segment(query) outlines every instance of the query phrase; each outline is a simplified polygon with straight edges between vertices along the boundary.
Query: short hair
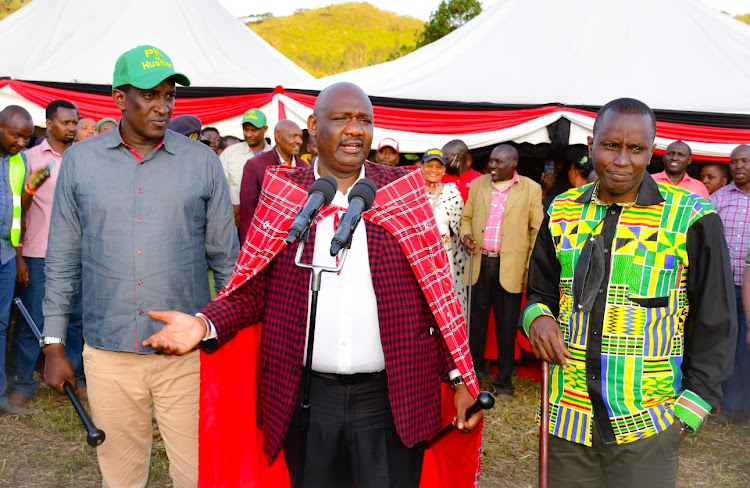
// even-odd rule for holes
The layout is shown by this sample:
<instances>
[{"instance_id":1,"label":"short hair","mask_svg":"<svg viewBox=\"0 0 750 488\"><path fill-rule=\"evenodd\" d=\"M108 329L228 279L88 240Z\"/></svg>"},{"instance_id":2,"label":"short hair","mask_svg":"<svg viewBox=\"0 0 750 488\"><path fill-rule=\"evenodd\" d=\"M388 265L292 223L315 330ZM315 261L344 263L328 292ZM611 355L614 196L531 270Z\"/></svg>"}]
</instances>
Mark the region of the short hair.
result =
<instances>
[{"instance_id":1,"label":"short hair","mask_svg":"<svg viewBox=\"0 0 750 488\"><path fill-rule=\"evenodd\" d=\"M721 163L709 162L709 163L702 164L701 169L704 167L713 166L717 167L724 177L726 177L728 182L730 178L729 168L728 164Z\"/></svg>"},{"instance_id":2,"label":"short hair","mask_svg":"<svg viewBox=\"0 0 750 488\"><path fill-rule=\"evenodd\" d=\"M690 146L685 142L681 140L675 140L667 146L667 148L673 144L674 144L678 143L683 145L687 148L688 156L692 157L692 150Z\"/></svg>"},{"instance_id":3,"label":"short hair","mask_svg":"<svg viewBox=\"0 0 750 488\"><path fill-rule=\"evenodd\" d=\"M206 132L207 132L211 131L216 132L217 135L220 135L220 133L215 127L207 126L209 127L204 127L201 131L201 135Z\"/></svg>"},{"instance_id":4,"label":"short hair","mask_svg":"<svg viewBox=\"0 0 750 488\"><path fill-rule=\"evenodd\" d=\"M72 109L76 111L76 115L78 115L78 109L75 104L69 101L65 100L54 100L47 105L46 110L46 119L51 120L56 114L58 109L61 108Z\"/></svg>"},{"instance_id":5,"label":"short hair","mask_svg":"<svg viewBox=\"0 0 750 488\"><path fill-rule=\"evenodd\" d=\"M600 119L609 111L614 111L617 113L631 115L644 115L650 117L652 132L655 138L656 132L656 118L653 110L644 103L638 100L631 98L621 98L610 101L599 110L593 126L593 134L596 135L600 126Z\"/></svg>"},{"instance_id":6,"label":"short hair","mask_svg":"<svg viewBox=\"0 0 750 488\"><path fill-rule=\"evenodd\" d=\"M223 150L227 148L230 144L227 143L232 140L233 140L237 142L237 143L241 141L238 137L230 135L226 135L228 136L223 136L221 137L219 142L217 148Z\"/></svg>"},{"instance_id":7,"label":"short hair","mask_svg":"<svg viewBox=\"0 0 750 488\"><path fill-rule=\"evenodd\" d=\"M16 115L21 115L27 120L33 123L32 117L28 111L24 108L18 105L9 105L3 109L0 113L0 124L5 124L12 118Z\"/></svg>"},{"instance_id":8,"label":"short hair","mask_svg":"<svg viewBox=\"0 0 750 488\"><path fill-rule=\"evenodd\" d=\"M444 153L452 149L457 149L460 154L464 155L469 153L469 148L463 140L458 139L454 139L446 143L442 149Z\"/></svg>"}]
</instances>

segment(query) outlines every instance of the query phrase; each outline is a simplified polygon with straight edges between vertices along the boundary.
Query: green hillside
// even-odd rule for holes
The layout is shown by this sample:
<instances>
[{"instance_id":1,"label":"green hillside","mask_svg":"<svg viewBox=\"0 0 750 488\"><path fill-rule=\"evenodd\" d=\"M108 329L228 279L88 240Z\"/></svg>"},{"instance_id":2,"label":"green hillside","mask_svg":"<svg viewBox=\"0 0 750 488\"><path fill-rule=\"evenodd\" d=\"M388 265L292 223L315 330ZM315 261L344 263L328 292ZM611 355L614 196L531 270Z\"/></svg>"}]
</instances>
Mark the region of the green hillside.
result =
<instances>
[{"instance_id":1,"label":"green hillside","mask_svg":"<svg viewBox=\"0 0 750 488\"><path fill-rule=\"evenodd\" d=\"M368 3L345 3L312 10L299 11L293 15L281 17L272 17L247 24L250 28L282 53L314 76L319 77L384 62L404 44L412 45L415 41L415 35L423 29L424 23L418 19L383 11Z\"/></svg>"},{"instance_id":2,"label":"green hillside","mask_svg":"<svg viewBox=\"0 0 750 488\"><path fill-rule=\"evenodd\" d=\"M32 0L0 0L0 19L2 19L8 15L14 12L20 8L28 4Z\"/></svg>"}]
</instances>

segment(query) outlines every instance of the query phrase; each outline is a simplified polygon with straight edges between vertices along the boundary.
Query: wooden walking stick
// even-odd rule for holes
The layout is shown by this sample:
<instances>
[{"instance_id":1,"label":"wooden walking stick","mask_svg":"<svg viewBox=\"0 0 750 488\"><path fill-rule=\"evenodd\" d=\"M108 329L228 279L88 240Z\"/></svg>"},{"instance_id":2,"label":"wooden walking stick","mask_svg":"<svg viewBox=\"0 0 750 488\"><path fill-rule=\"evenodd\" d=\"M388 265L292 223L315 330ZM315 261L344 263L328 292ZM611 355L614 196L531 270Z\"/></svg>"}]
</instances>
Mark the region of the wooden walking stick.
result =
<instances>
[{"instance_id":1,"label":"wooden walking stick","mask_svg":"<svg viewBox=\"0 0 750 488\"><path fill-rule=\"evenodd\" d=\"M549 484L549 396L549 366L547 362L543 360L542 365L541 404L540 436L539 441L539 480L538 484L539 488L548 488Z\"/></svg>"}]
</instances>

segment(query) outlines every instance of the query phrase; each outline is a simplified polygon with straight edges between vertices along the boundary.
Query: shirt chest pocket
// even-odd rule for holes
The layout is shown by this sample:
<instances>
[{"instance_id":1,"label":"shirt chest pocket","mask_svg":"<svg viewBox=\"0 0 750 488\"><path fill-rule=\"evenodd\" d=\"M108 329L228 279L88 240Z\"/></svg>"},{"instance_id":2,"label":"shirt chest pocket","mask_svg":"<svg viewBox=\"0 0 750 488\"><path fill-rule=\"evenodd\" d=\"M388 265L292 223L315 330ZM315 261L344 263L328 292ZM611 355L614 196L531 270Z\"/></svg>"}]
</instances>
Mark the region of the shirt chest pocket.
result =
<instances>
[{"instance_id":1,"label":"shirt chest pocket","mask_svg":"<svg viewBox=\"0 0 750 488\"><path fill-rule=\"evenodd\" d=\"M663 252L659 252L642 249L637 249L634 254L630 265L626 267L627 282L629 293L629 298L640 305L646 307L663 307L667 306L670 291L681 287L683 263L674 249L668 249Z\"/></svg>"}]
</instances>

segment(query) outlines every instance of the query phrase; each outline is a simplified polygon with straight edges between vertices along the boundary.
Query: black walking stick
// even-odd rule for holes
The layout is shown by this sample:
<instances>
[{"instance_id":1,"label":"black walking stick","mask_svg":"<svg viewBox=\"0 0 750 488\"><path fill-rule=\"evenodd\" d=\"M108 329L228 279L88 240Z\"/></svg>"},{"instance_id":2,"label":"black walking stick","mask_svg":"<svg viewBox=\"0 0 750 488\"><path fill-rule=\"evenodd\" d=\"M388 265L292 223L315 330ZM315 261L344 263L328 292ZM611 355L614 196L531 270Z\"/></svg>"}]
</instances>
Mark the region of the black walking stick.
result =
<instances>
[{"instance_id":1,"label":"black walking stick","mask_svg":"<svg viewBox=\"0 0 750 488\"><path fill-rule=\"evenodd\" d=\"M70 383L64 382L63 388L80 419L87 433L87 441L88 445L95 447L102 444L105 439L105 433L101 430L96 428L89 416L85 410ZM25 319L38 341L41 341L42 336L38 328L19 297L13 300L18 307Z\"/></svg>"}]
</instances>

